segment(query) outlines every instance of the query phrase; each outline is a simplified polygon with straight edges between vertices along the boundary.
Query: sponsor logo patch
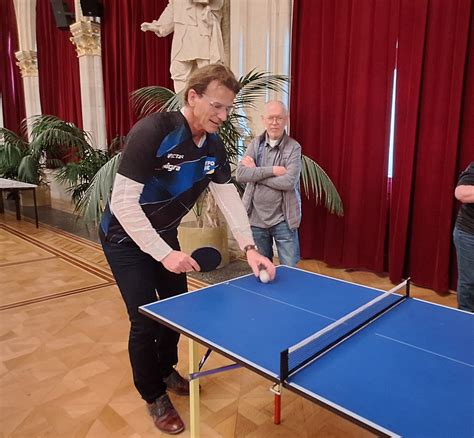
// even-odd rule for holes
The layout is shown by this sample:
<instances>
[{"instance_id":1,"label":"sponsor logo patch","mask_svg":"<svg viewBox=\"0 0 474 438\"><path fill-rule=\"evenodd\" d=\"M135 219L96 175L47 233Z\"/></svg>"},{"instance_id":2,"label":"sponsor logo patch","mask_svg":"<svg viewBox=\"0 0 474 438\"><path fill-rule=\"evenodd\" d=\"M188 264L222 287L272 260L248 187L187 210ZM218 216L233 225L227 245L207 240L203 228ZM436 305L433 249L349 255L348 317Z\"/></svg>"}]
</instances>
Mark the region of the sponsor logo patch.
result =
<instances>
[{"instance_id":1,"label":"sponsor logo patch","mask_svg":"<svg viewBox=\"0 0 474 438\"><path fill-rule=\"evenodd\" d=\"M183 154L169 153L168 155L167 153L167 158L170 159L184 159L184 155Z\"/></svg>"},{"instance_id":2,"label":"sponsor logo patch","mask_svg":"<svg viewBox=\"0 0 474 438\"><path fill-rule=\"evenodd\" d=\"M170 172L175 171L180 171L181 167L182 166L176 165L174 165L170 163L165 163L162 168Z\"/></svg>"},{"instance_id":3,"label":"sponsor logo patch","mask_svg":"<svg viewBox=\"0 0 474 438\"><path fill-rule=\"evenodd\" d=\"M214 157L207 157L205 163L204 167L204 171L206 174L210 174L214 173L215 170L217 166L216 167L216 162Z\"/></svg>"}]
</instances>

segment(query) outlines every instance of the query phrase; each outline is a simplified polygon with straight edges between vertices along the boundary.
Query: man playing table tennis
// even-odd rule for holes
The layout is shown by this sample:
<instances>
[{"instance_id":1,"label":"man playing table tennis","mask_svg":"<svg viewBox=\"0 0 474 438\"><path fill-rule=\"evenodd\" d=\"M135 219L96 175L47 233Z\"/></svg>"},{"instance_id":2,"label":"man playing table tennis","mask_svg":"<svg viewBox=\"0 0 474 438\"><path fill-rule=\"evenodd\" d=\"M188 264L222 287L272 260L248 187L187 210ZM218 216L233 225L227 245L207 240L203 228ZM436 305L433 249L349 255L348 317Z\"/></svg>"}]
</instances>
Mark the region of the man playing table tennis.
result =
<instances>
[{"instance_id":1,"label":"man playing table tennis","mask_svg":"<svg viewBox=\"0 0 474 438\"><path fill-rule=\"evenodd\" d=\"M216 133L231 111L234 98L239 89L239 84L232 72L223 65L212 64L195 71L188 80L184 95L185 105L181 111L155 113L139 121L129 133L114 185L110 203L107 207L101 222L100 235L103 248L127 308L131 325L129 341L129 352L135 386L144 400L157 428L166 433L176 434L184 430L184 424L168 397L166 390L182 395L189 395L188 382L180 376L174 368L178 360L177 349L179 334L139 313L137 307L156 301L157 294L161 299L187 292L186 272L201 270L195 259L180 251L177 237L177 228L182 218L192 207L201 193L209 186L239 245L246 254L248 263L257 277L262 266L268 273L271 281L275 277L275 266L256 250L245 209L234 186L230 184L231 172L224 145Z\"/></svg>"}]
</instances>

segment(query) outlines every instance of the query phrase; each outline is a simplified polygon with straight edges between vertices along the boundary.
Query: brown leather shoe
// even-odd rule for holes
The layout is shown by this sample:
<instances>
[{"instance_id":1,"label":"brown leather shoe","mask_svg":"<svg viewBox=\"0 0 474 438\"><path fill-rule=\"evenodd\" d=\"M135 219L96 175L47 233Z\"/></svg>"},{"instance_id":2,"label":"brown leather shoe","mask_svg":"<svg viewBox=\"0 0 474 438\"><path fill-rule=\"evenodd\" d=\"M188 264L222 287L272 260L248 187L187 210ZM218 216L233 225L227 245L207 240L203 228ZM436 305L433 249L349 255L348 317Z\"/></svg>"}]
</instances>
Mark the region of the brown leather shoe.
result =
<instances>
[{"instance_id":1,"label":"brown leather shoe","mask_svg":"<svg viewBox=\"0 0 474 438\"><path fill-rule=\"evenodd\" d=\"M184 430L185 426L178 413L173 406L167 394L164 394L157 399L154 403L147 403L147 408L150 415L153 419L155 426L162 432L170 434L178 434Z\"/></svg>"},{"instance_id":2,"label":"brown leather shoe","mask_svg":"<svg viewBox=\"0 0 474 438\"><path fill-rule=\"evenodd\" d=\"M188 396L190 392L189 391L189 381L185 379L174 369L169 376L163 379L164 383L166 384L169 391L182 396Z\"/></svg>"}]
</instances>

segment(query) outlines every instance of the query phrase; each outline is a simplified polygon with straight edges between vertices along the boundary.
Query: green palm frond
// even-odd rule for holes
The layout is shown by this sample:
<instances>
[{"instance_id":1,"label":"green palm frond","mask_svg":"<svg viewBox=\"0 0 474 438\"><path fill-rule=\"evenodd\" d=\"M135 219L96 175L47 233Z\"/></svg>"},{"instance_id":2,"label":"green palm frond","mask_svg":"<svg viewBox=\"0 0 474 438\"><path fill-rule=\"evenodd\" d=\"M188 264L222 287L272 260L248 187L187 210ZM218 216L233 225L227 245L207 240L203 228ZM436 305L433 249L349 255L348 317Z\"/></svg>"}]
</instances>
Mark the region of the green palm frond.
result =
<instances>
[{"instance_id":1,"label":"green palm frond","mask_svg":"<svg viewBox=\"0 0 474 438\"><path fill-rule=\"evenodd\" d=\"M33 155L30 154L23 157L18 168L18 180L34 184L39 184L44 177L39 160Z\"/></svg>"},{"instance_id":2,"label":"green palm frond","mask_svg":"<svg viewBox=\"0 0 474 438\"><path fill-rule=\"evenodd\" d=\"M18 176L18 168L22 159L28 152L28 143L23 140L23 138L14 132L6 128L0 128L0 177L12 178L16 179Z\"/></svg>"},{"instance_id":3,"label":"green palm frond","mask_svg":"<svg viewBox=\"0 0 474 438\"><path fill-rule=\"evenodd\" d=\"M75 125L71 122L64 121L56 116L52 115L46 115L42 114L40 115L36 115L31 117L27 120L31 127L31 136L34 137L38 135L47 130L54 129L59 129L63 131L73 133L77 136L81 136L84 138L88 137L87 133L83 130Z\"/></svg>"},{"instance_id":4,"label":"green palm frond","mask_svg":"<svg viewBox=\"0 0 474 438\"><path fill-rule=\"evenodd\" d=\"M100 168L93 178L89 186L83 195L81 199L76 205L76 212L83 216L86 221L91 221L95 223L99 223L102 214L110 195L113 185L116 173L120 162L121 154L119 153L111 158L107 163Z\"/></svg>"},{"instance_id":5,"label":"green palm frond","mask_svg":"<svg viewBox=\"0 0 474 438\"><path fill-rule=\"evenodd\" d=\"M110 160L111 156L109 153L104 151L91 149L79 162L70 162L59 169L55 177L57 181L67 186L67 192L71 194L72 199L76 205L79 203L93 180L94 177L99 170Z\"/></svg>"},{"instance_id":6,"label":"green palm frond","mask_svg":"<svg viewBox=\"0 0 474 438\"><path fill-rule=\"evenodd\" d=\"M9 145L13 147L17 148L21 150L27 150L28 144L21 136L14 132L6 128L0 127L0 146L4 146Z\"/></svg>"},{"instance_id":7,"label":"green palm frond","mask_svg":"<svg viewBox=\"0 0 474 438\"><path fill-rule=\"evenodd\" d=\"M131 93L131 97L134 109L140 118L155 112L162 111L171 111L178 110L182 107L183 101L183 92L177 93L165 87L159 86L151 86L147 87L141 88Z\"/></svg>"},{"instance_id":8,"label":"green palm frond","mask_svg":"<svg viewBox=\"0 0 474 438\"><path fill-rule=\"evenodd\" d=\"M125 141L126 137L124 136L119 135L114 138L111 142L108 149L109 153L113 156L114 155L122 150L125 144Z\"/></svg>"},{"instance_id":9,"label":"green palm frond","mask_svg":"<svg viewBox=\"0 0 474 438\"><path fill-rule=\"evenodd\" d=\"M323 193L325 198L325 206L330 213L334 213L339 216L343 216L344 213L342 201L336 188L324 170L313 160L305 155L302 155L302 168L301 177L304 191L307 197L313 196L316 204L320 204Z\"/></svg>"},{"instance_id":10,"label":"green palm frond","mask_svg":"<svg viewBox=\"0 0 474 438\"><path fill-rule=\"evenodd\" d=\"M288 83L288 77L284 75L277 75L266 72L259 72L254 69L246 75L241 77L239 81L242 87L235 99L234 104L237 110L244 110L250 108L254 109L256 108L255 104L262 101L266 100L269 91L282 92L286 91Z\"/></svg>"},{"instance_id":11,"label":"green palm frond","mask_svg":"<svg viewBox=\"0 0 474 438\"><path fill-rule=\"evenodd\" d=\"M82 129L69 122L64 121L55 116L47 115L38 115L30 118L31 124L31 137L30 148L33 154L40 154L46 151L54 155L59 154L66 149L73 149L78 157L82 157L86 151L92 148L91 143L92 143L90 135Z\"/></svg>"},{"instance_id":12,"label":"green palm frond","mask_svg":"<svg viewBox=\"0 0 474 438\"><path fill-rule=\"evenodd\" d=\"M226 121L220 126L218 134L225 146L228 158L231 163L236 165L238 158L242 155L244 148L244 140L251 136L251 132L247 124L247 117L233 112Z\"/></svg>"}]
</instances>

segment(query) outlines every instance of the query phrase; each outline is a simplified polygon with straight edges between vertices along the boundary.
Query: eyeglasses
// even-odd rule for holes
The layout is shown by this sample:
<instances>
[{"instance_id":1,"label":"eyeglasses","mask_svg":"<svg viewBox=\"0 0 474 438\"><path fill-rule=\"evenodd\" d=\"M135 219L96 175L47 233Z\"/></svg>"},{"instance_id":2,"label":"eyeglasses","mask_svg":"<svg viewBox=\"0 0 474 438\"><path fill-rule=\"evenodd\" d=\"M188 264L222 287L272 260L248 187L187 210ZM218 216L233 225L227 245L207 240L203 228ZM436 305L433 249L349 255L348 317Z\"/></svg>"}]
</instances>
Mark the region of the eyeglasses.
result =
<instances>
[{"instance_id":1,"label":"eyeglasses","mask_svg":"<svg viewBox=\"0 0 474 438\"><path fill-rule=\"evenodd\" d=\"M215 111L216 113L220 113L224 111L225 111L227 115L230 115L234 110L235 109L233 105L229 106L225 106L225 105L219 102L217 102L211 101L209 97L203 93L201 96L206 98L206 99L210 105Z\"/></svg>"},{"instance_id":2,"label":"eyeglasses","mask_svg":"<svg viewBox=\"0 0 474 438\"><path fill-rule=\"evenodd\" d=\"M274 123L281 124L285 119L285 118L280 116L276 116L272 117L266 117L266 120L271 123L276 122Z\"/></svg>"}]
</instances>

